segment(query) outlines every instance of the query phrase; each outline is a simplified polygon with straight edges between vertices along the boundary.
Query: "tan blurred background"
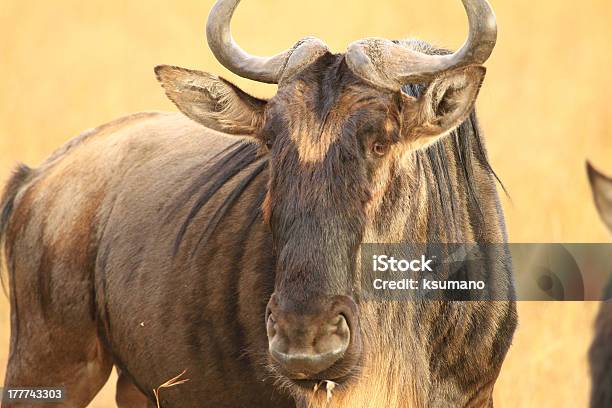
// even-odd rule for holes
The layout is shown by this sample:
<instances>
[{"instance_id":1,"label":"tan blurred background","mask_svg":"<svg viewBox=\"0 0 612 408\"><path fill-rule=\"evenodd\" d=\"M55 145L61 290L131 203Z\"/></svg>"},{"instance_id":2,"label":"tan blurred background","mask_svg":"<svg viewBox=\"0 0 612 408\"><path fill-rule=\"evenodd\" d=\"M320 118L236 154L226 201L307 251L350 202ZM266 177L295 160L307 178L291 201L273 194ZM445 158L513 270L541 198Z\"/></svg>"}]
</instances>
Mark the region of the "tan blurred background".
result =
<instances>
[{"instance_id":1,"label":"tan blurred background","mask_svg":"<svg viewBox=\"0 0 612 408\"><path fill-rule=\"evenodd\" d=\"M478 105L492 163L512 196L504 201L510 237L513 242L610 242L611 238L600 223L592 204L583 165L586 157L612 175L612 83L612 52L608 43L612 35L612 4L607 0L573 2L568 0L492 0L499 22L499 43L487 66L489 70ZM4 0L0 1L0 179L5 180L11 167L19 160L35 166L63 142L85 130L127 113L148 110L175 110L156 83L152 69L156 64L167 63L219 73L258 96L271 96L276 88L243 80L221 68L205 45L204 22L213 1L175 0L120 1L116 0L74 0L38 1ZM467 23L459 0L308 0L245 0L238 10L233 25L235 38L248 51L265 55L281 51L306 34L320 36L338 53L351 41L366 36L397 38L413 36L452 48L460 46L466 35ZM577 407L587 405L589 386L586 354L598 303L520 303L520 325L495 391L496 407ZM0 380L1 384L8 350L9 313L6 298L0 294ZM113 407L113 385L109 383L91 406Z\"/></svg>"}]
</instances>

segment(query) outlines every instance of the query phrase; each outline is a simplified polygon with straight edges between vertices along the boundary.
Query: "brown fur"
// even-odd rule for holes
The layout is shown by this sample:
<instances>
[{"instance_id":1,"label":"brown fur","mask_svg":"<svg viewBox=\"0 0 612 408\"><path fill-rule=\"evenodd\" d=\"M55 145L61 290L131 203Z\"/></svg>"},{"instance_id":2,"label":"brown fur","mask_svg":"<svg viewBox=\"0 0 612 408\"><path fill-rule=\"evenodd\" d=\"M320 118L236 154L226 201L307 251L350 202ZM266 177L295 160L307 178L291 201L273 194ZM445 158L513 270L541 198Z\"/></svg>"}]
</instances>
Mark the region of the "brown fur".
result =
<instances>
[{"instance_id":1,"label":"brown fur","mask_svg":"<svg viewBox=\"0 0 612 408\"><path fill-rule=\"evenodd\" d=\"M165 83L169 95L193 121L176 114L139 114L97 129L61 150L35 171L19 172L5 193L6 244L12 311L11 347L6 386L36 385L44 372L51 384L66 384L70 401L64 406L84 406L104 383L113 364L121 369L118 401L140 401L136 389L152 404L154 388L186 369L189 382L163 391L161 406L199 407L282 406L418 407L439 406L491 406L492 390L517 322L513 302L402 302L360 301L354 338L361 334L363 347L354 356L358 363L338 368L343 374L329 404L321 392L315 393L284 377L269 356L264 316L272 292L299 314L315 310L323 294L351 295L357 283L348 278L358 271L360 242L504 242L506 238L494 178L481 143L472 107L482 76L477 75L456 89L468 98L447 112L431 96L456 83L441 81L403 102L401 93L373 88L350 73L341 55L326 54L282 86L269 103L247 96L226 82L190 70L206 84L176 91ZM405 103L422 103L431 111L413 125L450 122L437 130L437 143L427 139L428 148L414 147L416 134L408 135ZM159 68L162 81L194 82L176 76L172 68ZM196 121L226 133L253 127L250 137L233 136L200 126ZM371 152L374 141L392 146L382 159ZM458 132L445 136L464 120Z\"/></svg>"}]
</instances>

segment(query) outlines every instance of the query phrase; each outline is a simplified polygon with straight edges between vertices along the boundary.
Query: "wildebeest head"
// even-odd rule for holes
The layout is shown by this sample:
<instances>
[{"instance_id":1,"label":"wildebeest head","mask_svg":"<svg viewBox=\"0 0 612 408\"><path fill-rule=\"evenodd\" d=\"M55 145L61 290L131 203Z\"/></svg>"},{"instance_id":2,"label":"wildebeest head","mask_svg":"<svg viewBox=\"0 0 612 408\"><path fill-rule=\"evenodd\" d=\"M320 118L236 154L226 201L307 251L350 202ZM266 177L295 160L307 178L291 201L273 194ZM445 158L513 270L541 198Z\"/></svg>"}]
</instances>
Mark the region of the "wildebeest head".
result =
<instances>
[{"instance_id":1,"label":"wildebeest head","mask_svg":"<svg viewBox=\"0 0 612 408\"><path fill-rule=\"evenodd\" d=\"M612 179L597 171L591 164L587 162L587 170L593 194L593 196L596 206L601 217L608 229L612 232Z\"/></svg>"},{"instance_id":2,"label":"wildebeest head","mask_svg":"<svg viewBox=\"0 0 612 408\"><path fill-rule=\"evenodd\" d=\"M372 225L389 222L389 209L381 210L393 187L394 173L411 164L411 154L433 142L462 123L472 109L485 73L481 64L490 56L496 40L495 16L486 0L463 0L470 24L469 38L458 52L445 55L427 55L416 42L367 39L352 43L344 54L331 54L323 42L313 38L302 39L292 48L271 58L251 56L241 49L230 36L229 23L239 0L219 0L211 12L207 27L209 45L220 62L234 73L254 80L278 84L278 93L268 101L252 97L227 81L211 74L168 66L157 67L156 72L168 95L183 113L206 126L230 134L250 135L268 150L270 159L270 181L263 207L264 217L271 229L276 253L276 276L275 291L268 303L266 321L271 363L287 377L296 380L319 379L338 379L348 375L359 360L362 348L357 305L353 295L355 270L360 246L366 236L369 241L387 242L399 239L376 231ZM428 84L426 89L418 99L403 92L400 87L411 83Z\"/></svg>"}]
</instances>

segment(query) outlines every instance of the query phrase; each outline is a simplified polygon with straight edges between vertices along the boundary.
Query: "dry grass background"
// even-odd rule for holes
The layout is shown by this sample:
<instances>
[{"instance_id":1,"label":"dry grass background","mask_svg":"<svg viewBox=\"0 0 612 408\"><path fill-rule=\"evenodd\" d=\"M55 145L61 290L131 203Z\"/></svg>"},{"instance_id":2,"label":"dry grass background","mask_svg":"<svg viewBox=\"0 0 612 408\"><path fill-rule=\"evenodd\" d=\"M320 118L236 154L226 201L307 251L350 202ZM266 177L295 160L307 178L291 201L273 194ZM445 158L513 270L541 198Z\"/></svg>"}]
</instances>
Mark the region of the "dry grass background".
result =
<instances>
[{"instance_id":1,"label":"dry grass background","mask_svg":"<svg viewBox=\"0 0 612 408\"><path fill-rule=\"evenodd\" d=\"M489 71L478 104L492 162L513 198L504 202L512 242L610 242L610 238L599 221L591 202L584 169L584 159L590 157L600 168L612 174L612 105L607 101L612 93L612 52L608 46L612 33L612 4L607 0L572 2L568 0L492 0L498 16L500 32L498 45L488 65ZM151 67L162 62L220 73L258 96L270 96L275 88L239 79L219 66L205 45L203 26L213 0L165 1L74 0L40 1L1 0L0 13L0 178L4 180L17 160L36 165L56 147L83 130L128 113L146 110L174 110L155 81ZM292 0L245 0L235 16L234 35L246 50L267 55L287 47L303 35L312 34L324 39L338 53L352 40L367 36L402 37L415 36L453 48L460 46L468 27L459 0L311 0L305 3ZM497 407L567 407L586 406L589 387L586 354L597 303L520 303L520 326L495 392ZM8 309L5 297L0 295L0 377L2 381L8 345ZM91 406L114 407L112 387L109 383Z\"/></svg>"}]
</instances>

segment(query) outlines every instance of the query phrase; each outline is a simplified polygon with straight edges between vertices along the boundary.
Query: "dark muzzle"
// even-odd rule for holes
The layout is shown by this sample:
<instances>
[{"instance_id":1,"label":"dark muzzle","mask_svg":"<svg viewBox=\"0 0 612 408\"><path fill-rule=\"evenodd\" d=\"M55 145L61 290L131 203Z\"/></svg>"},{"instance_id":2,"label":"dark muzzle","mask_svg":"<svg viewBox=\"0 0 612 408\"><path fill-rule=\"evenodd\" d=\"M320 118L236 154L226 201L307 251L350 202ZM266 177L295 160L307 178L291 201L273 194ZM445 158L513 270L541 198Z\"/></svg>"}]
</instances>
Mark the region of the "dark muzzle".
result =
<instances>
[{"instance_id":1,"label":"dark muzzle","mask_svg":"<svg viewBox=\"0 0 612 408\"><path fill-rule=\"evenodd\" d=\"M267 307L266 322L270 356L274 365L287 377L295 380L318 379L333 379L347 375L361 356L361 339L358 322L358 309L356 304L349 296L337 296L308 303L317 305L317 307L310 307L308 312L303 311L305 308L285 307L276 295L272 295Z\"/></svg>"}]
</instances>

